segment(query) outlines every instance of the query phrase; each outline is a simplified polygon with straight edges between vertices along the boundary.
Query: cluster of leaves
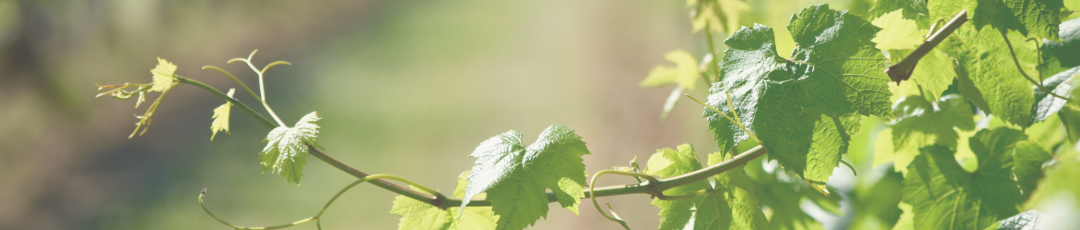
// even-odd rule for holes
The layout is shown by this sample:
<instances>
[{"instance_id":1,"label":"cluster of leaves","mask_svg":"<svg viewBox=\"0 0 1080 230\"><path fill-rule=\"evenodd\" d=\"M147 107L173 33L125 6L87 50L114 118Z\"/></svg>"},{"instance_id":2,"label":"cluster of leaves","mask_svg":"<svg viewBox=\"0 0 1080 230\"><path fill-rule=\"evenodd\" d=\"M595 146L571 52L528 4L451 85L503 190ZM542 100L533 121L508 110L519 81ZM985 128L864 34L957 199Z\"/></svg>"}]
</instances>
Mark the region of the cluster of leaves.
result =
<instances>
[{"instance_id":1,"label":"cluster of leaves","mask_svg":"<svg viewBox=\"0 0 1080 230\"><path fill-rule=\"evenodd\" d=\"M108 89L107 91L99 93L98 97L108 95L121 100L130 99L134 94L139 96L136 102L136 108L145 101L145 93L150 92L162 92L158 98L142 116L137 116L136 128L129 138L133 137L137 133L141 135L147 131L153 116L165 95L177 85L183 82L199 86L211 91L226 99L225 103L213 110L211 128L211 141L219 131L229 133L229 123L231 108L239 102L234 98L235 88L230 88L227 94L223 94L219 91L200 82L182 77L176 74L177 66L162 58L158 58L158 65L150 71L152 75L152 82L147 84L135 84L127 83L119 85L111 85L99 86L99 91ZM303 117L292 127L285 126L278 119L278 126L273 128L266 138L267 145L259 154L259 158L264 168L263 173L270 172L282 175L288 182L299 184L305 159L309 152L309 147L322 148L316 140L319 127L314 122L321 119L315 111ZM229 63L237 61L247 63L258 76L260 83L260 93L262 90L262 78L268 68L277 65L290 63L282 61L271 62L260 71L254 68L250 60L258 50L254 50L247 58L232 58ZM202 68L217 70L236 81L264 106L276 120L277 117L266 103L265 98L257 95L231 74L215 66L205 66ZM136 88L133 90L124 90L132 87ZM244 105L244 109L251 110ZM254 115L259 118L265 119L260 116Z\"/></svg>"},{"instance_id":2,"label":"cluster of leaves","mask_svg":"<svg viewBox=\"0 0 1080 230\"><path fill-rule=\"evenodd\" d=\"M1075 54L1080 51L1080 19L1060 23L1070 12L1058 1L975 1L879 0L867 19L815 5L793 16L788 28L797 45L789 61L776 54L772 29L758 24L735 32L724 42L729 47L720 60L718 80L712 84L705 112L720 149L730 149L749 138L761 143L784 170L802 179L805 184L827 195L825 184L848 147L850 136L858 134L862 117L872 115L891 119L889 126L876 135L874 166L885 165L895 169L904 189L895 197L903 216L880 218L896 229L985 228L1035 206L1039 201L1027 198L1042 191L1041 187L1057 188L1074 186L1075 182L1041 180L1045 166L1050 171L1077 160L1052 163L1075 151L1071 147L1077 140L1071 129L1078 120L1074 93L1080 68ZM921 59L909 80L890 87L883 68L908 56L936 29L965 9L972 22L960 26L951 36ZM801 229L788 220L804 215L797 206L770 215L769 229ZM663 224L676 219L672 213L683 213L687 219L697 209L686 200L678 211L662 209ZM671 71L671 79L685 89L692 84L681 81L701 73ZM667 56L680 70L695 63L689 58L673 58L675 51ZM663 67L657 67L642 84L647 85ZM756 202L762 207L772 207L769 202ZM758 190L759 199L770 193Z\"/></svg>"}]
</instances>

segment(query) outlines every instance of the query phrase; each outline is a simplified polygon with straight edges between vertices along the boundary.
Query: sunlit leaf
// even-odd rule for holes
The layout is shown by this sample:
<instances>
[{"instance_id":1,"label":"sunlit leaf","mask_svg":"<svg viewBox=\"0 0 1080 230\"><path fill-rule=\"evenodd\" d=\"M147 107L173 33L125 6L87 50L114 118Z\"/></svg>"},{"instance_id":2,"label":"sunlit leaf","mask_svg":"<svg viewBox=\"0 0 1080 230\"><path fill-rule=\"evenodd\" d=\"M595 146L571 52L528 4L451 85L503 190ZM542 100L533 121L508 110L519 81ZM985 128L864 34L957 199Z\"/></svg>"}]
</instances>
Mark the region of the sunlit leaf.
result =
<instances>
[{"instance_id":1,"label":"sunlit leaf","mask_svg":"<svg viewBox=\"0 0 1080 230\"><path fill-rule=\"evenodd\" d=\"M572 130L562 126L554 125L542 132L538 140L527 147L522 144L520 132L510 131L491 138L481 143L470 156L477 159L469 177L469 182L464 194L462 208L466 205L470 199L482 192L487 192L487 200L491 202L493 212L500 217L496 229L522 229L533 224L541 217L546 217L548 209L548 200L545 192L548 188L554 193L562 206L576 213L586 185L586 174L582 156L590 154L584 143Z\"/></svg>"},{"instance_id":2,"label":"sunlit leaf","mask_svg":"<svg viewBox=\"0 0 1080 230\"><path fill-rule=\"evenodd\" d=\"M951 57L956 58L962 68L957 68L957 76L960 83L959 88L964 98L970 100L981 109L1008 122L1023 127L1030 126L1031 112L1031 106L1036 102L1031 89L1032 84L1019 71L1008 46L1002 46L1006 43L1005 36L1009 40L1023 71L1031 76L1036 77L1038 72L1036 68L1038 58L1035 45L1031 42L1025 42L1025 38L1016 32L1009 32L1007 36L996 30L985 30L977 31L971 24L965 24L938 47Z\"/></svg>"},{"instance_id":3,"label":"sunlit leaf","mask_svg":"<svg viewBox=\"0 0 1080 230\"><path fill-rule=\"evenodd\" d=\"M885 14L872 21L873 25L883 29L875 34L875 38L871 40L876 44L876 48L883 50L906 49L912 49L923 43L926 39L922 36L926 33L919 30L914 20L904 19L900 9L889 13Z\"/></svg>"},{"instance_id":4,"label":"sunlit leaf","mask_svg":"<svg viewBox=\"0 0 1080 230\"><path fill-rule=\"evenodd\" d=\"M778 160L781 165L805 178L821 191L825 182L839 163L839 154L846 152L848 139L858 131L860 116L870 115L891 117L888 85L889 79L884 73L884 57L871 40L880 29L859 17L830 9L826 4L808 7L792 18L789 28L798 46L792 52L793 60L785 60L776 53L772 29L761 25L739 30L725 41L729 48L720 65L722 70L720 80L710 90L708 104L731 117L735 117L759 138L771 157ZM704 111L721 149L726 149L750 137L737 125L708 108Z\"/></svg>"},{"instance_id":5,"label":"sunlit leaf","mask_svg":"<svg viewBox=\"0 0 1080 230\"><path fill-rule=\"evenodd\" d=\"M1013 166L1012 151L1018 141L1027 137L1019 131L1007 128L983 129L971 139L970 146L977 157L979 163L977 171L971 172L965 171L956 161L951 150L947 146L935 145L922 148L920 153L910 165L904 183L904 202L912 205L914 229L983 229L994 224L999 220L1017 214L1017 205L1023 201L1018 187L1012 178Z\"/></svg>"},{"instance_id":6,"label":"sunlit leaf","mask_svg":"<svg viewBox=\"0 0 1080 230\"><path fill-rule=\"evenodd\" d=\"M294 127L290 127L280 126L273 129L267 136L265 140L267 144L259 154L259 157L263 166L263 173L270 172L282 175L288 182L299 184L302 174L303 167L306 162L306 156L309 152L308 145L319 148L321 147L316 140L318 133L319 126L313 123L321 119L315 111L306 115L299 120Z\"/></svg>"},{"instance_id":7,"label":"sunlit leaf","mask_svg":"<svg viewBox=\"0 0 1080 230\"><path fill-rule=\"evenodd\" d=\"M665 66L657 66L653 68L645 79L640 82L640 86L645 87L655 87L665 85L671 83L677 83L685 89L693 90L697 81L702 77L698 69L698 63L690 53L680 49L669 52L665 55L665 59L675 64L675 67Z\"/></svg>"},{"instance_id":8,"label":"sunlit leaf","mask_svg":"<svg viewBox=\"0 0 1080 230\"><path fill-rule=\"evenodd\" d=\"M155 92L162 92L166 91L170 89L178 83L174 77L177 66L166 60L159 57L158 59L159 63L155 68L151 70L153 78L152 86L148 91Z\"/></svg>"},{"instance_id":9,"label":"sunlit leaf","mask_svg":"<svg viewBox=\"0 0 1080 230\"><path fill-rule=\"evenodd\" d=\"M212 117L213 121L211 127L212 133L211 142L218 132L223 131L229 134L229 118L232 104L231 101L227 101L226 103L214 109ZM233 97L236 88L231 88L227 94L228 97Z\"/></svg>"}]
</instances>

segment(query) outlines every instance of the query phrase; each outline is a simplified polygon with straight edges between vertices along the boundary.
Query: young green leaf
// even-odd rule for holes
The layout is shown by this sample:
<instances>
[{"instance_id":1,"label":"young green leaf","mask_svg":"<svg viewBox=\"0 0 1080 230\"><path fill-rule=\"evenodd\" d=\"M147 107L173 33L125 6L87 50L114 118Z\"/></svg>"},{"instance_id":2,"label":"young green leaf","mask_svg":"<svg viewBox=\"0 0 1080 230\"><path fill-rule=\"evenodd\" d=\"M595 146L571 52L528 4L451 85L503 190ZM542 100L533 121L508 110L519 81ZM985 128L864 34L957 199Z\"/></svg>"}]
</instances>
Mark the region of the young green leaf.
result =
<instances>
[{"instance_id":1,"label":"young green leaf","mask_svg":"<svg viewBox=\"0 0 1080 230\"><path fill-rule=\"evenodd\" d=\"M1031 109L1031 117L1030 123L1040 122L1059 112L1067 102L1066 100L1052 96L1032 85L1036 102ZM1076 67L1054 75L1042 82L1043 86L1051 90L1054 94L1066 97L1071 96L1078 83L1077 76L1080 76L1080 67Z\"/></svg>"},{"instance_id":2,"label":"young green leaf","mask_svg":"<svg viewBox=\"0 0 1080 230\"><path fill-rule=\"evenodd\" d=\"M675 64L675 67L663 66L657 66L652 69L647 77L640 82L640 86L645 87L655 87L665 85L671 83L677 83L685 89L693 90L696 82L700 79L701 75L699 71L697 62L691 54L683 50L679 49L666 53L664 58Z\"/></svg>"},{"instance_id":3,"label":"young green leaf","mask_svg":"<svg viewBox=\"0 0 1080 230\"><path fill-rule=\"evenodd\" d=\"M1033 141L1022 141L1017 144L1013 154L1015 165L1013 171L1019 186L1025 196L1029 196L1039 179L1043 177L1042 165L1047 161L1051 160L1054 157L1040 145Z\"/></svg>"},{"instance_id":4,"label":"young green leaf","mask_svg":"<svg viewBox=\"0 0 1080 230\"><path fill-rule=\"evenodd\" d=\"M876 48L883 50L908 49L914 49L925 41L924 35L927 33L919 30L915 21L903 18L901 10L897 10L890 13L885 14L872 21L873 25L883 29L875 35L871 42L876 43Z\"/></svg>"},{"instance_id":5,"label":"young green leaf","mask_svg":"<svg viewBox=\"0 0 1080 230\"><path fill-rule=\"evenodd\" d=\"M390 213L402 216L399 225L399 229L404 230L420 229L441 230L450 230L495 229L497 220L500 218L494 215L490 207L467 207L463 209L458 207L453 207L443 210L431 205L399 194L395 199L393 207ZM468 182L469 170L460 175L455 186L454 195L455 198L462 198ZM486 194L479 194L474 197L483 199ZM462 214L460 218L456 218L458 213Z\"/></svg>"},{"instance_id":6,"label":"young green leaf","mask_svg":"<svg viewBox=\"0 0 1080 230\"><path fill-rule=\"evenodd\" d=\"M576 213L586 185L586 173L582 156L590 154L581 138L571 130L563 126L553 125L542 132L538 140L527 147L521 143L521 132L509 131L482 142L470 156L477 159L469 177L469 182L464 194L462 206L464 208L470 199L479 194L486 191L494 213L500 217L496 229L522 229L533 224L541 217L546 217L548 209L548 200L545 193L545 189L551 189L562 206Z\"/></svg>"},{"instance_id":7,"label":"young green leaf","mask_svg":"<svg viewBox=\"0 0 1080 230\"><path fill-rule=\"evenodd\" d=\"M655 199L652 204L660 208L661 223L659 229L765 229L767 225L767 220L762 212L754 193L755 187L743 170L742 165L713 177L715 181L715 188L706 181L698 181L664 191L664 195L683 195L705 190L705 194L686 199L672 200ZM662 149L651 157L647 166L646 173L664 178L677 176L700 169L701 165L692 146L688 144L678 146L678 150ZM709 164L716 164L731 158L719 153L709 154Z\"/></svg>"},{"instance_id":8,"label":"young green leaf","mask_svg":"<svg viewBox=\"0 0 1080 230\"><path fill-rule=\"evenodd\" d=\"M891 117L888 85L889 79L884 73L884 57L871 40L880 29L859 17L829 9L827 5L818 5L807 8L792 18L789 28L798 46L792 52L793 60L785 60L776 53L772 29L759 25L737 31L724 42L729 46L721 63L721 79L711 88L708 104L739 120L743 126L753 130L769 153L786 168L813 182L819 190L839 162L839 155L846 150L847 137L857 132L860 115ZM735 124L710 109L706 109L705 114L721 148L727 149L750 136Z\"/></svg>"},{"instance_id":9,"label":"young green leaf","mask_svg":"<svg viewBox=\"0 0 1080 230\"><path fill-rule=\"evenodd\" d=\"M667 149L661 149L650 157L647 163L644 173L662 178L672 177L685 174L702 168L697 156L691 144L685 144L677 147L677 150ZM652 203L652 205L660 208L659 216L661 216L659 229L663 230L670 229L682 229L687 225L694 213L691 209L695 207L695 204L700 203L701 198L695 198L675 200L665 200L655 199ZM687 194L708 188L710 184L703 180L699 180L686 185L677 187L664 191L665 194L676 195ZM690 229L694 229L692 225L689 225Z\"/></svg>"},{"instance_id":10,"label":"young green leaf","mask_svg":"<svg viewBox=\"0 0 1080 230\"><path fill-rule=\"evenodd\" d=\"M177 66L166 60L158 57L159 64L155 68L151 70L153 81L152 86L148 91L155 92L164 92L170 89L178 83L174 77Z\"/></svg>"},{"instance_id":11,"label":"young green leaf","mask_svg":"<svg viewBox=\"0 0 1080 230\"><path fill-rule=\"evenodd\" d=\"M211 142L218 132L223 131L229 134L229 120L230 112L232 104L231 101L227 101L226 103L214 109L212 117L213 121L211 127L212 133ZM233 97L236 88L230 88L227 94L228 97Z\"/></svg>"},{"instance_id":12,"label":"young green leaf","mask_svg":"<svg viewBox=\"0 0 1080 230\"><path fill-rule=\"evenodd\" d=\"M1013 169L1013 158L1010 154L1018 141L1027 138L1020 131L1002 127L994 129L985 129L976 134L970 141L970 146L977 157L979 163L977 171L971 172L965 171L956 161L951 150L947 146L938 145L928 146L920 149L921 153L908 167L909 172L904 181L904 202L913 205L914 229L983 229L1006 217L1017 214L1017 205L1023 201L1020 191L1012 177Z\"/></svg>"},{"instance_id":13,"label":"young green leaf","mask_svg":"<svg viewBox=\"0 0 1080 230\"><path fill-rule=\"evenodd\" d=\"M318 148L322 148L316 140L319 127L315 122L321 119L315 111L306 115L299 120L294 127L290 127L280 126L273 129L268 135L265 140L267 144L259 154L260 161L263 166L263 173L270 172L282 175L288 182L299 184L302 174L303 167L306 162L306 156L309 152L308 145Z\"/></svg>"},{"instance_id":14,"label":"young green leaf","mask_svg":"<svg viewBox=\"0 0 1080 230\"><path fill-rule=\"evenodd\" d=\"M1031 88L1032 84L1018 70L1008 46L1002 46L1006 41L1001 32L996 30L985 30L977 31L973 25L965 24L937 48L944 49L946 54L957 59L961 67L957 69L957 75L961 84L959 88L963 96L981 109L1006 121L1021 127L1030 126L1031 108L1035 101ZM1036 68L1038 57L1034 42L1025 42L1025 38L1016 32L1009 32L1007 36L1023 71L1030 74L1038 73Z\"/></svg>"}]
</instances>

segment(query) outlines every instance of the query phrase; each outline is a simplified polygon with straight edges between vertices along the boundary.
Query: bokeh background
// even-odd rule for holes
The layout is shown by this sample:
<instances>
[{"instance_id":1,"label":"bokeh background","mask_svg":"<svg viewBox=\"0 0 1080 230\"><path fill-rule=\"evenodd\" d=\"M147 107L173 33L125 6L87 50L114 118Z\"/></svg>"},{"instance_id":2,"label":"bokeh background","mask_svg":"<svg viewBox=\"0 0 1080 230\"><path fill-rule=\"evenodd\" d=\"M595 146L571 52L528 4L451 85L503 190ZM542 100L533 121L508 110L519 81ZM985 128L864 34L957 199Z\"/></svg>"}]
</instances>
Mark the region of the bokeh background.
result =
<instances>
[{"instance_id":1,"label":"bokeh background","mask_svg":"<svg viewBox=\"0 0 1080 230\"><path fill-rule=\"evenodd\" d=\"M234 224L250 226L278 225L314 215L335 192L355 179L314 158L309 158L299 187L274 174L262 174L257 155L268 130L237 110L232 113L231 135L221 134L210 142L211 110L224 102L196 87L182 84L166 97L146 135L126 138L147 106L133 108L134 100L121 101L106 97L95 98L96 84L147 83L158 56L179 65L177 74L206 82L222 90L240 87L218 72L199 70L204 65L219 65L253 87L258 84L254 74L242 64L225 64L226 59L246 56L256 48L255 64L264 65L275 60L288 60L294 65L273 67L266 76L267 101L288 125L313 110L322 115L320 140L329 155L367 172L399 175L444 191L452 191L456 176L474 163L467 155L483 140L511 129L522 131L528 144L548 125L561 124L578 131L593 154L584 157L589 172L625 165L636 156L642 164L655 150L692 142L700 155L718 150L701 115L701 107L683 100L665 120L659 118L662 103L674 86L644 89L637 85L654 65L667 64L662 54L680 48L699 56L705 52L704 34L692 33L686 0L533 0L511 1L475 0L336 0L314 1L256 0L103 0L81 1L45 0L0 0L0 229L228 229L207 216L195 202L200 190L208 188L207 206ZM326 229L396 229L399 217L388 214L395 194L363 184L344 195L323 217ZM793 46L785 28L791 14L811 4L830 3L833 8L865 12L873 3L860 0L749 0L750 9L741 16L743 25L758 23L776 28L782 56ZM556 205L533 229L620 229L618 225L604 220L590 204L582 203L580 217ZM603 198L636 229L655 229L658 223L657 211L646 194ZM856 167L869 172L870 141L881 121L869 122L851 149ZM813 204L803 206L831 228L846 228L853 218L813 212ZM856 180L848 169L839 169L830 184L850 194ZM612 177L600 182L605 185L629 183L629 179ZM258 104L241 90L237 97L253 106ZM691 93L704 99L704 86ZM314 223L292 229L315 229Z\"/></svg>"}]
</instances>

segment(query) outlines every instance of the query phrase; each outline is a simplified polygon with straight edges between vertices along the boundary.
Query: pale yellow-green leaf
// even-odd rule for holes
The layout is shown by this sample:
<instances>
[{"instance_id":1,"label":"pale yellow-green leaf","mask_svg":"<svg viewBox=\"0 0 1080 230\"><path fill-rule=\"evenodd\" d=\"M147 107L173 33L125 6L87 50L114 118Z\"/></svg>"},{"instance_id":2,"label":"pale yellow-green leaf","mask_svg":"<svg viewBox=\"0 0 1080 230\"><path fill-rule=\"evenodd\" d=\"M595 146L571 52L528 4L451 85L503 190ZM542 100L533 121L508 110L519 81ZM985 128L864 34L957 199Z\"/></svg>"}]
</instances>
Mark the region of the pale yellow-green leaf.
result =
<instances>
[{"instance_id":1,"label":"pale yellow-green leaf","mask_svg":"<svg viewBox=\"0 0 1080 230\"><path fill-rule=\"evenodd\" d=\"M687 5L695 8L692 23L693 31L696 32L703 30L707 23L712 31L721 32L729 32L737 30L740 26L739 22L740 12L750 10L750 6L745 2L741 0L688 0Z\"/></svg>"},{"instance_id":2,"label":"pale yellow-green leaf","mask_svg":"<svg viewBox=\"0 0 1080 230\"><path fill-rule=\"evenodd\" d=\"M643 87L656 87L671 83L677 83L684 88L692 90L700 76L697 62L691 54L683 50L679 49L666 53L664 58L676 65L674 67L668 66L656 66L640 84Z\"/></svg>"},{"instance_id":3,"label":"pale yellow-green leaf","mask_svg":"<svg viewBox=\"0 0 1080 230\"><path fill-rule=\"evenodd\" d=\"M211 126L212 133L211 142L218 132L223 131L229 134L229 117L231 109L232 104L229 100L226 103L214 109L213 112L212 119L214 119ZM227 94L229 98L233 97L236 88L230 88L229 92Z\"/></svg>"},{"instance_id":4,"label":"pale yellow-green leaf","mask_svg":"<svg viewBox=\"0 0 1080 230\"><path fill-rule=\"evenodd\" d=\"M871 41L875 43L877 48L881 50L906 49L911 49L916 47L925 40L922 35L926 33L919 30L916 22L912 20L904 19L900 9L892 12L885 14L870 23L876 26L882 28Z\"/></svg>"},{"instance_id":5,"label":"pale yellow-green leaf","mask_svg":"<svg viewBox=\"0 0 1080 230\"><path fill-rule=\"evenodd\" d=\"M177 84L176 80L174 76L177 66L174 65L166 60L159 57L158 59L159 63L155 68L151 70L153 77L153 81L151 89L148 91L157 92L163 92L168 90L172 87Z\"/></svg>"}]
</instances>

